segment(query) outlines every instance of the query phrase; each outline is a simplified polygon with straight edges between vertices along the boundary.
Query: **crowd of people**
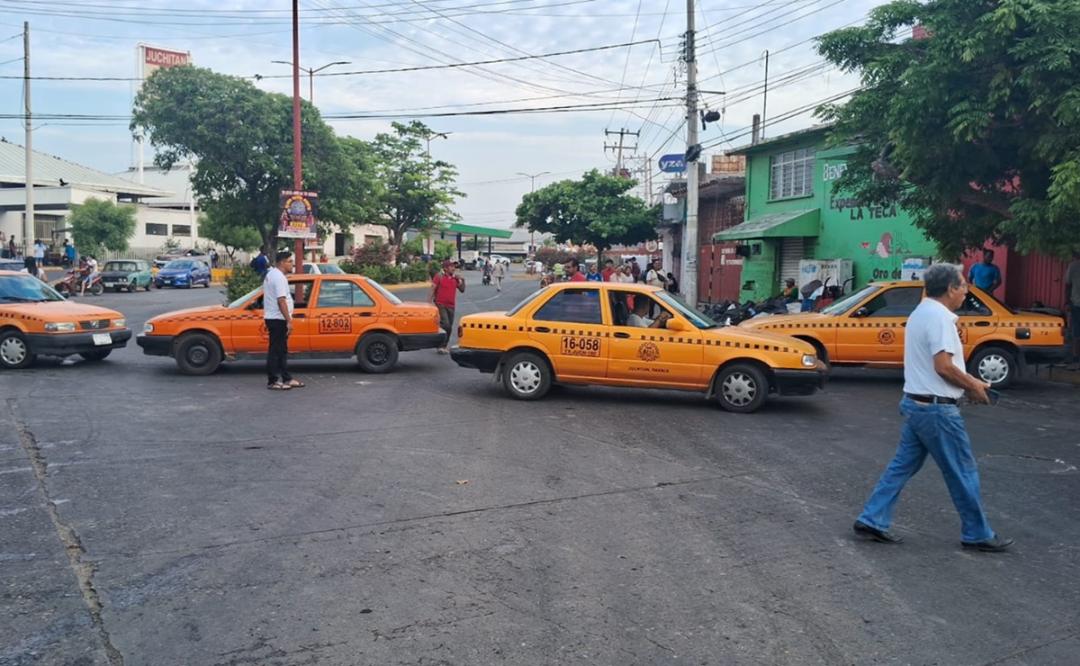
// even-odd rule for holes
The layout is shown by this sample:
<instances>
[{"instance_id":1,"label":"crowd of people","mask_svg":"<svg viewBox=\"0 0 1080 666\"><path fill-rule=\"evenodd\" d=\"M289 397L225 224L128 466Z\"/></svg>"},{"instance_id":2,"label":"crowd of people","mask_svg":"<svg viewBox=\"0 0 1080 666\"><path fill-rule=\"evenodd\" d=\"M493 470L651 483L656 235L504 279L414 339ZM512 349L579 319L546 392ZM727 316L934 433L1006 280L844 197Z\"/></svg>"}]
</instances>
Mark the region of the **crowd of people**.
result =
<instances>
[{"instance_id":1,"label":"crowd of people","mask_svg":"<svg viewBox=\"0 0 1080 666\"><path fill-rule=\"evenodd\" d=\"M672 293L679 294L679 282L672 273L663 271L661 259L657 258L646 264L644 270L639 264L635 256L616 264L613 259L604 260L604 268L601 270L596 262L589 262L585 268L578 259L572 259L565 263L555 262L550 271L545 273L542 279L543 284L565 281L577 282L596 281L623 283L643 283L665 289Z\"/></svg>"}]
</instances>

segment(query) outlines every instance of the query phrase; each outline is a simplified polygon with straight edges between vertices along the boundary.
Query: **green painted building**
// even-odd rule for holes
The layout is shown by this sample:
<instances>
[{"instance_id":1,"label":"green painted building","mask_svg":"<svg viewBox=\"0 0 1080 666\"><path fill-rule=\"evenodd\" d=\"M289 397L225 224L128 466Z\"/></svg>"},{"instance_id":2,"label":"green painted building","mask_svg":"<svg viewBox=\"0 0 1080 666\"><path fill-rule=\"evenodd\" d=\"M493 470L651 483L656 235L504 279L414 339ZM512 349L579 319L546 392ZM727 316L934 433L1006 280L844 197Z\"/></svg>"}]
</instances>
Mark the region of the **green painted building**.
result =
<instances>
[{"instance_id":1,"label":"green painted building","mask_svg":"<svg viewBox=\"0 0 1080 666\"><path fill-rule=\"evenodd\" d=\"M860 206L853 198L833 193L831 184L842 175L853 148L825 148L827 126L820 126L762 141L728 153L745 155L747 163L745 222L714 235L714 242L738 242L744 255L741 278L740 300L760 300L778 294L784 280L790 277L799 280L799 262L804 259L851 260L854 282L847 291L873 280L909 278L901 267L917 265L921 259L927 262L936 255L936 246L926 238L901 208Z\"/></svg>"}]
</instances>

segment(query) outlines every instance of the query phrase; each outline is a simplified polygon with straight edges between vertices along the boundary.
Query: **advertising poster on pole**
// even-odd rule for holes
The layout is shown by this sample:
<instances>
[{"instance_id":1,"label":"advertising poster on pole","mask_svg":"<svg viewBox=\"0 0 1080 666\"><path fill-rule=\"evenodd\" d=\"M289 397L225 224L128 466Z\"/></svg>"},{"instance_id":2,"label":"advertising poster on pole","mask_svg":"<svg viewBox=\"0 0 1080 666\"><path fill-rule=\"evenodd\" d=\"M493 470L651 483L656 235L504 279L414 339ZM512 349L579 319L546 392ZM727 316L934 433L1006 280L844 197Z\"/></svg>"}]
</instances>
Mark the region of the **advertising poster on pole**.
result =
<instances>
[{"instance_id":1,"label":"advertising poster on pole","mask_svg":"<svg viewBox=\"0 0 1080 666\"><path fill-rule=\"evenodd\" d=\"M281 214L279 219L278 232L278 238L291 238L312 239L317 238L318 194L314 192L294 190L282 190L281 195Z\"/></svg>"}]
</instances>

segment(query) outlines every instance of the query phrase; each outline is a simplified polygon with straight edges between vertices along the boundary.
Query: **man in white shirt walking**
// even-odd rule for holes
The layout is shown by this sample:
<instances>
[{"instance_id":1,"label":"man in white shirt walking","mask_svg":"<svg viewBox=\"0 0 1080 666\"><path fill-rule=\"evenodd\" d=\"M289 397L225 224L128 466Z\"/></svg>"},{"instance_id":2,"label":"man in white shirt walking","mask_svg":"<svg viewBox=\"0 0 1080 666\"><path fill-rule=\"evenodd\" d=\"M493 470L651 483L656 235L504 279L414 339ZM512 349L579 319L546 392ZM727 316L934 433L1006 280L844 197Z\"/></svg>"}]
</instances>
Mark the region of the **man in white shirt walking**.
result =
<instances>
[{"instance_id":1,"label":"man in white shirt walking","mask_svg":"<svg viewBox=\"0 0 1080 666\"><path fill-rule=\"evenodd\" d=\"M291 332L294 304L292 295L286 275L293 271L293 256L291 252L283 251L276 254L274 266L268 269L265 275L263 293L264 323L267 329L269 338L267 361L268 389L273 390L287 390L304 387L304 383L292 378L287 369L288 345L288 337Z\"/></svg>"},{"instance_id":2,"label":"man in white shirt walking","mask_svg":"<svg viewBox=\"0 0 1080 666\"><path fill-rule=\"evenodd\" d=\"M949 264L935 264L924 275L926 297L913 312L906 325L904 353L904 396L900 404L900 412L905 418L899 445L894 457L882 475L854 525L856 534L884 543L899 543L902 538L889 532L894 507L906 482L917 473L929 454L939 466L962 524L962 548L988 552L1003 552L1013 543L1012 539L994 534L982 508L978 470L964 422L958 407L959 400L966 392L973 403L987 404L989 385L968 374L965 369L963 348L956 325L958 317L953 312L963 304L969 288L959 268Z\"/></svg>"}]
</instances>

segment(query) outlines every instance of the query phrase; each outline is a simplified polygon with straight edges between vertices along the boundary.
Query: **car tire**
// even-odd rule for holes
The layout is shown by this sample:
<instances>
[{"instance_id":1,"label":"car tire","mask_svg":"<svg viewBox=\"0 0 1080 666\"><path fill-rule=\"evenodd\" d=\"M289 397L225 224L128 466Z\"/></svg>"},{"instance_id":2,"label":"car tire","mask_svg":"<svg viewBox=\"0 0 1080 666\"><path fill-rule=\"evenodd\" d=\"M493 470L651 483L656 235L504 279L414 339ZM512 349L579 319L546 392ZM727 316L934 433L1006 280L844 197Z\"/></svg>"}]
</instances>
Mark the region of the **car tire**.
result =
<instances>
[{"instance_id":1,"label":"car tire","mask_svg":"<svg viewBox=\"0 0 1080 666\"><path fill-rule=\"evenodd\" d=\"M138 287L137 282L133 282L128 285L128 289L127 289L129 293L134 293L137 291Z\"/></svg>"},{"instance_id":2,"label":"car tire","mask_svg":"<svg viewBox=\"0 0 1080 666\"><path fill-rule=\"evenodd\" d=\"M978 349L969 361L968 367L971 374L988 383L995 389L1007 388L1015 382L1019 369L1016 355L1007 348L996 346L990 346Z\"/></svg>"},{"instance_id":3,"label":"car tire","mask_svg":"<svg viewBox=\"0 0 1080 666\"><path fill-rule=\"evenodd\" d=\"M0 331L0 366L4 369L21 369L29 366L35 358L28 341L22 333L16 330Z\"/></svg>"},{"instance_id":4,"label":"car tire","mask_svg":"<svg viewBox=\"0 0 1080 666\"><path fill-rule=\"evenodd\" d=\"M715 388L715 395L720 407L726 411L737 413L750 413L759 409L766 401L769 391L769 384L764 372L754 365L742 363L736 363L723 368L717 376Z\"/></svg>"},{"instance_id":5,"label":"car tire","mask_svg":"<svg viewBox=\"0 0 1080 666\"><path fill-rule=\"evenodd\" d=\"M517 352L510 356L502 365L502 378L504 387L511 397L520 400L536 400L541 398L550 391L553 381L553 373L550 366L545 359L538 354L531 352Z\"/></svg>"},{"instance_id":6,"label":"car tire","mask_svg":"<svg viewBox=\"0 0 1080 666\"><path fill-rule=\"evenodd\" d=\"M91 362L97 362L102 361L108 357L112 350L100 350L88 352L80 352L79 355L85 360Z\"/></svg>"},{"instance_id":7,"label":"car tire","mask_svg":"<svg viewBox=\"0 0 1080 666\"><path fill-rule=\"evenodd\" d=\"M217 370L222 361L222 351L217 339L210 335L203 333L187 333L180 337L175 347L174 355L177 365L182 373L190 375L208 375Z\"/></svg>"},{"instance_id":8,"label":"car tire","mask_svg":"<svg viewBox=\"0 0 1080 666\"><path fill-rule=\"evenodd\" d=\"M374 332L363 336L356 346L357 361L364 372L375 374L381 374L389 372L395 367L399 354L398 343L395 337L387 333L379 332Z\"/></svg>"}]
</instances>

